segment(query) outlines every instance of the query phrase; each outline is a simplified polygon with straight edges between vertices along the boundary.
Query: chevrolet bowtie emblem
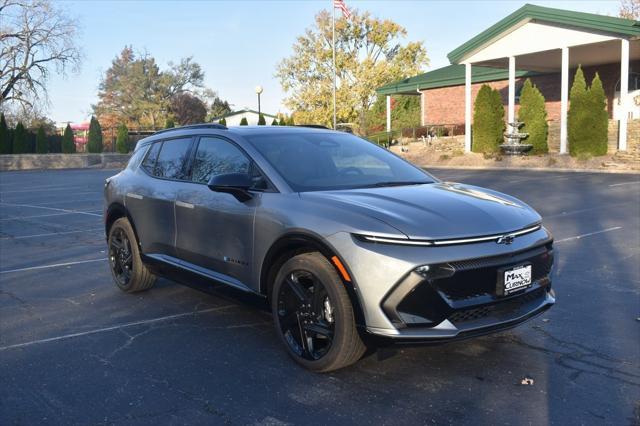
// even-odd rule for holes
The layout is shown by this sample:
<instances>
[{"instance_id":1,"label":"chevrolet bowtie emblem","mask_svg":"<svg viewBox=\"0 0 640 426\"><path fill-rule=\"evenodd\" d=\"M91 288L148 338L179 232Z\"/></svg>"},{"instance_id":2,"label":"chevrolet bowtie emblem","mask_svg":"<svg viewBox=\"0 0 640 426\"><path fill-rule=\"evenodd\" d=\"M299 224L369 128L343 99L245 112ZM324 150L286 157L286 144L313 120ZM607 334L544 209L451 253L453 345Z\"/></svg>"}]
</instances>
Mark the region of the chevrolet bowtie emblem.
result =
<instances>
[{"instance_id":1,"label":"chevrolet bowtie emblem","mask_svg":"<svg viewBox=\"0 0 640 426\"><path fill-rule=\"evenodd\" d=\"M504 244L509 245L514 241L515 237L515 235L513 234L506 234L508 235L504 235L498 238L496 242L498 244Z\"/></svg>"}]
</instances>

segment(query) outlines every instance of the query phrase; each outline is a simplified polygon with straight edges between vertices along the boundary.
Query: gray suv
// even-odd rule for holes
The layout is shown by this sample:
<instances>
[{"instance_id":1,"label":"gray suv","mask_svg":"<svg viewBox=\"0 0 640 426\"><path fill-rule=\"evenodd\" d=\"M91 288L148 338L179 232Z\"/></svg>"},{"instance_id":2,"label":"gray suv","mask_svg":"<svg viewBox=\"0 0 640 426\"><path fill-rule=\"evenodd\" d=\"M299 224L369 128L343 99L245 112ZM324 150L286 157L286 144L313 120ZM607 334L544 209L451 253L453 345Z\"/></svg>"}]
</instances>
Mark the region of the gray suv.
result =
<instances>
[{"instance_id":1,"label":"gray suv","mask_svg":"<svg viewBox=\"0 0 640 426\"><path fill-rule=\"evenodd\" d=\"M314 371L331 371L358 361L367 346L390 342L425 343L446 341L494 332L517 325L548 309L556 300L550 284L553 261L552 237L533 208L514 198L488 189L441 181L377 145L347 133L318 128L265 126L229 128L211 123L161 131L139 142L125 170L105 181L105 226L111 271L118 287L127 293L149 289L159 274L190 285L203 281L258 295L270 303L277 334L290 355L300 364Z\"/></svg>"}]
</instances>

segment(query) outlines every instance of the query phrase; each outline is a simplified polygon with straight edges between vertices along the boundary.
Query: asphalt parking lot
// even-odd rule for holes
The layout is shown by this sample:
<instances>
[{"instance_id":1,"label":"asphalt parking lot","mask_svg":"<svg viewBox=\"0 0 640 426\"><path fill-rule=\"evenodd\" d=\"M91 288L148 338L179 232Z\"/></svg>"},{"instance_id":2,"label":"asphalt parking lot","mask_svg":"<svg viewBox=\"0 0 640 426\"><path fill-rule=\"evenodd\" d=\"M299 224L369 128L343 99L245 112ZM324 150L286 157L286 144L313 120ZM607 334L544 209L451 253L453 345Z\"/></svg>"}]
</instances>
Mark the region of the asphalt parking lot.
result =
<instances>
[{"instance_id":1,"label":"asphalt parking lot","mask_svg":"<svg viewBox=\"0 0 640 426\"><path fill-rule=\"evenodd\" d=\"M325 376L304 371L291 361L277 341L267 312L234 300L161 280L150 292L127 296L113 286L107 264L101 214L103 180L115 171L95 170L0 172L0 424L264 424L640 424L640 175L512 171L433 170L439 178L485 186L515 195L536 208L554 234L559 265L555 285L558 303L542 316L509 332L440 346L385 349L370 354L354 366ZM531 385L520 384L525 377L534 380Z\"/></svg>"}]
</instances>

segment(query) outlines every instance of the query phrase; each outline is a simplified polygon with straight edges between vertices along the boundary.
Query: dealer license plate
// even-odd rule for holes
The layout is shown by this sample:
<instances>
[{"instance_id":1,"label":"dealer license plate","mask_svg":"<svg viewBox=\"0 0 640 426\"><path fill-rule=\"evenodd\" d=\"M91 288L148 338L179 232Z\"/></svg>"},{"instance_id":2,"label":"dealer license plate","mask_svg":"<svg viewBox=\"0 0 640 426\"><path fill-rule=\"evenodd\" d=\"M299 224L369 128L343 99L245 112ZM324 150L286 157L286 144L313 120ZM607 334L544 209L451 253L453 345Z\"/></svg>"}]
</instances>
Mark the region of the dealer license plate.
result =
<instances>
[{"instance_id":1,"label":"dealer license plate","mask_svg":"<svg viewBox=\"0 0 640 426\"><path fill-rule=\"evenodd\" d=\"M532 283L531 276L532 278L532 265L523 265L506 270L503 271L502 288L498 287L498 293L505 296L530 287Z\"/></svg>"}]
</instances>

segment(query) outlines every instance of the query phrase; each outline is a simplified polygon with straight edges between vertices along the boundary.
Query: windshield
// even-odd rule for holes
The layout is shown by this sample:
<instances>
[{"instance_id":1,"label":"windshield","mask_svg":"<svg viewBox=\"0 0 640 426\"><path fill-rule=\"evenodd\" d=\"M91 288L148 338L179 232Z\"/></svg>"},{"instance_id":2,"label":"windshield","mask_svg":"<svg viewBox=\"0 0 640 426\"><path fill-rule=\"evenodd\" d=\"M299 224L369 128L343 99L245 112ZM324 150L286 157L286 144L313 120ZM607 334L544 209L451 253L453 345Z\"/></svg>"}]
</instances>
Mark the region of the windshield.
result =
<instances>
[{"instance_id":1,"label":"windshield","mask_svg":"<svg viewBox=\"0 0 640 426\"><path fill-rule=\"evenodd\" d=\"M245 136L249 141L283 177L294 191L298 192L371 187L407 185L433 183L434 179L425 172L399 158L380 147L355 136L345 133L314 132L304 133L297 133Z\"/></svg>"}]
</instances>

